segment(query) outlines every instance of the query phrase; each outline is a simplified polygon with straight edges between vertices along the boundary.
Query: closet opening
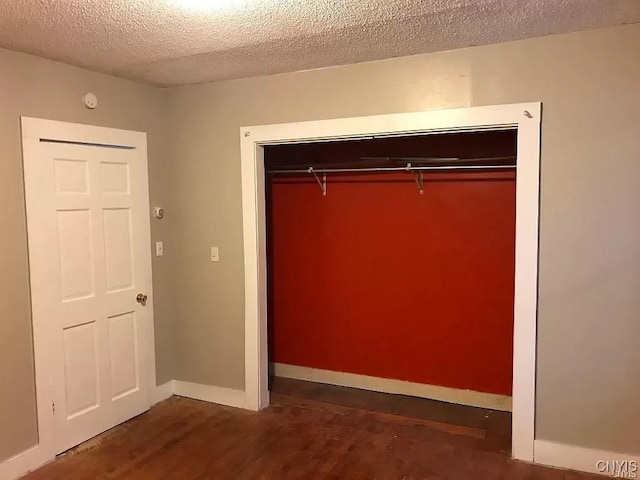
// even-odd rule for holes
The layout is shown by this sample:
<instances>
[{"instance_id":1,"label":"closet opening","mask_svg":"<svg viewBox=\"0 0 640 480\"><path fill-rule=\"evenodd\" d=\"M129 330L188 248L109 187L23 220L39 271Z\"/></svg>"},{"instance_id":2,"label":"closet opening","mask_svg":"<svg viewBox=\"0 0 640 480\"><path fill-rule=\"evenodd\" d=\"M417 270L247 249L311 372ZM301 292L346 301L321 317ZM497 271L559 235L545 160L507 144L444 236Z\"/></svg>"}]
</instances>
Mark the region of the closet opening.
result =
<instances>
[{"instance_id":1,"label":"closet opening","mask_svg":"<svg viewBox=\"0 0 640 480\"><path fill-rule=\"evenodd\" d=\"M538 102L401 113L246 127L240 128L244 260L245 404L248 409L260 410L269 406L269 357L267 276L270 269L267 252L267 186L271 182L264 156L267 149L295 144L353 142L389 138L512 130L517 140L515 187L515 261L513 300L513 349L511 458L534 462L538 251L540 180L540 157L542 104ZM293 170L305 168L322 198L331 200L331 189L339 185L331 182L337 172L322 172L321 168L305 159L287 164L302 168L282 168ZM403 154L395 150L385 155L377 151L370 155L377 162L391 162L392 166L402 165L406 157L419 157L424 161L432 161L435 153ZM427 174L423 172L422 179L424 194L414 190L414 194L426 199L428 189ZM416 189L420 186L420 173L409 169L403 173L413 177ZM447 158L481 159L477 154L466 157L457 154ZM315 253L308 248L304 262L308 263ZM382 173L376 175L379 184L394 186L395 182L380 182ZM395 251L384 246L384 255L396 255ZM322 224L330 225L331 216L324 215ZM327 190L324 196L320 187L326 179ZM317 275L325 275L326 268L317 270ZM377 252L373 252L371 263L375 265ZM367 379L369 375L359 375L358 380ZM386 281L389 289L396 283ZM351 184L358 188L359 183L352 180ZM455 389L459 392L473 392L469 390ZM357 243L366 236L360 234ZM372 298L372 292L362 292ZM335 302L335 298L329 297L328 302ZM431 387L430 396L437 389ZM346 210L353 209L349 202ZM381 229L382 235L390 234ZM304 174L298 181L304 182ZM450 288L456 289L455 281Z\"/></svg>"},{"instance_id":2,"label":"closet opening","mask_svg":"<svg viewBox=\"0 0 640 480\"><path fill-rule=\"evenodd\" d=\"M377 137L305 143L264 145L267 314L269 385L272 402L338 411L353 419L381 418L392 424L422 426L451 435L452 442L475 438L480 448L511 454L511 400L513 391L516 201L518 129L513 128Z\"/></svg>"}]
</instances>

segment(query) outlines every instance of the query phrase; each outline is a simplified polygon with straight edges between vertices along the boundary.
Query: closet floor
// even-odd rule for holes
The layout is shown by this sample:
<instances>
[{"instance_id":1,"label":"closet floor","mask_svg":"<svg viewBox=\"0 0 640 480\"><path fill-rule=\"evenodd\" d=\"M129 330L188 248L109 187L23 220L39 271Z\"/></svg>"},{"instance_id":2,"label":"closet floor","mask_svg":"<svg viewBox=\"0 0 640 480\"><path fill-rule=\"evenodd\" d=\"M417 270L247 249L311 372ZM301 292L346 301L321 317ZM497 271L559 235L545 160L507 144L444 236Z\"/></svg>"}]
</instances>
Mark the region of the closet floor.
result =
<instances>
[{"instance_id":1,"label":"closet floor","mask_svg":"<svg viewBox=\"0 0 640 480\"><path fill-rule=\"evenodd\" d=\"M304 406L305 408L329 411L335 414L366 418L374 418L382 422L421 426L450 434L471 437L477 440L476 448L489 452L498 453L510 456L511 438L511 413L408 396L383 393L359 389L277 377L270 377L271 400L273 404L283 404Z\"/></svg>"}]
</instances>

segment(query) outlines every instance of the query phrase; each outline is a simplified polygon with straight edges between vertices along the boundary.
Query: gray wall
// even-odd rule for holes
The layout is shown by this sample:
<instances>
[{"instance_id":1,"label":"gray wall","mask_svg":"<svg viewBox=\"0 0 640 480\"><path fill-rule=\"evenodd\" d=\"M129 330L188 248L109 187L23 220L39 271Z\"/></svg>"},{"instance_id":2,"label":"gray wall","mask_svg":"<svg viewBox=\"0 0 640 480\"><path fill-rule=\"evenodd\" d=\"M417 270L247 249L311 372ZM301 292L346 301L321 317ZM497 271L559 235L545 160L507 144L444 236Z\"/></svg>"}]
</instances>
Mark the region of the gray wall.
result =
<instances>
[{"instance_id":1,"label":"gray wall","mask_svg":"<svg viewBox=\"0 0 640 480\"><path fill-rule=\"evenodd\" d=\"M243 126L452 107L534 101L544 101L542 160L537 426L537 438L612 451L640 453L640 380L640 123L640 25L636 25L320 70L168 89L171 128L170 171L174 193L170 209L177 212L172 275L181 280L173 293L178 308L174 373L177 379L240 389L244 387L243 270L239 128ZM221 263L213 264L207 258L209 245L220 245Z\"/></svg>"},{"instance_id":2,"label":"gray wall","mask_svg":"<svg viewBox=\"0 0 640 480\"><path fill-rule=\"evenodd\" d=\"M0 49L0 224L2 228L0 238L0 383L0 461L32 446L37 442L27 249L22 167L20 124L20 115L144 131L148 132L149 154L150 194L152 203L168 204L169 200L168 178L166 174L165 133L163 129L165 116L163 92L158 89L29 56ZM171 366L170 305L170 292L166 278L164 257L153 262L156 318L157 377L160 383L172 378ZM92 112L81 106L81 96L91 90L99 96L100 106ZM168 223L152 222L152 239L167 239Z\"/></svg>"}]
</instances>

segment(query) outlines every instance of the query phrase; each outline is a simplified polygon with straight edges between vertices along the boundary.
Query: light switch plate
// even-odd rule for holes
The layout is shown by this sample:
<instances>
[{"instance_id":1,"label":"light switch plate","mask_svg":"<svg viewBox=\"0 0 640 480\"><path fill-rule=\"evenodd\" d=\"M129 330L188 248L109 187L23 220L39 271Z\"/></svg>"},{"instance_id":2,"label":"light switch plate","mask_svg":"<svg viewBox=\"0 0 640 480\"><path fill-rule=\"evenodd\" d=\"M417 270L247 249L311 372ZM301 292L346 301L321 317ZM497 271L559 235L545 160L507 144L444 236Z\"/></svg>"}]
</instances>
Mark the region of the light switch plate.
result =
<instances>
[{"instance_id":1,"label":"light switch plate","mask_svg":"<svg viewBox=\"0 0 640 480\"><path fill-rule=\"evenodd\" d=\"M158 257L163 256L163 242L160 241L155 243L156 255Z\"/></svg>"},{"instance_id":2,"label":"light switch plate","mask_svg":"<svg viewBox=\"0 0 640 480\"><path fill-rule=\"evenodd\" d=\"M219 262L219 248L214 246L212 246L211 249L211 262Z\"/></svg>"}]
</instances>

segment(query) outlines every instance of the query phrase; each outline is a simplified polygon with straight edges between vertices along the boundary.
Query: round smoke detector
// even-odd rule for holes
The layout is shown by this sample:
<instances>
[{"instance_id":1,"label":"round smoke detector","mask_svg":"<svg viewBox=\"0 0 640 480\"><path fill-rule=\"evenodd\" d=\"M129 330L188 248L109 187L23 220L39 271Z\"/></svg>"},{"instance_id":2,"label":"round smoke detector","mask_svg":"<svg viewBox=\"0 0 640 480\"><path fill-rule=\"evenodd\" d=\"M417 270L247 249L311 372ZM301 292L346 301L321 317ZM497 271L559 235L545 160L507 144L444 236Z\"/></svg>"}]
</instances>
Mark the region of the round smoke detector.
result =
<instances>
[{"instance_id":1,"label":"round smoke detector","mask_svg":"<svg viewBox=\"0 0 640 480\"><path fill-rule=\"evenodd\" d=\"M83 96L82 101L86 108L90 109L94 109L96 108L98 104L98 100L96 95L92 93L88 93Z\"/></svg>"}]
</instances>

